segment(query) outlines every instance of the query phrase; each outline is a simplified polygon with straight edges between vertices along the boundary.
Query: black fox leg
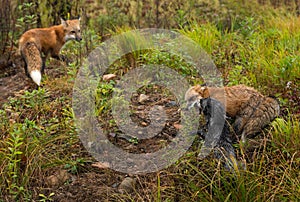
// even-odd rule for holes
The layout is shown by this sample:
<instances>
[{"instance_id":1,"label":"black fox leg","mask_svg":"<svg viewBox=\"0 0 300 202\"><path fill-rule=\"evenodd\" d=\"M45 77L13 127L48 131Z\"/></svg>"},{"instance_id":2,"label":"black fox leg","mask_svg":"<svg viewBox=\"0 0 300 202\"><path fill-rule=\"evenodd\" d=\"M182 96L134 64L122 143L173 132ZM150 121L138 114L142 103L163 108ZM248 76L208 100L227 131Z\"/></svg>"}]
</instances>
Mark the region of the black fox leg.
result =
<instances>
[{"instance_id":1,"label":"black fox leg","mask_svg":"<svg viewBox=\"0 0 300 202\"><path fill-rule=\"evenodd\" d=\"M42 61L41 74L44 74L45 65L46 59L46 57L42 57Z\"/></svg>"},{"instance_id":2,"label":"black fox leg","mask_svg":"<svg viewBox=\"0 0 300 202\"><path fill-rule=\"evenodd\" d=\"M25 65L24 66L25 73L27 77L30 77L28 70L28 65L25 58L24 58L23 54L21 55L22 59L23 60Z\"/></svg>"},{"instance_id":3,"label":"black fox leg","mask_svg":"<svg viewBox=\"0 0 300 202\"><path fill-rule=\"evenodd\" d=\"M229 130L226 129L230 127L226 124L225 124L224 128L227 128L222 131L222 134L217 146L214 151L214 155L217 159L224 160L225 168L229 170L233 170L235 164L236 166L237 164L237 163L235 151L232 145L232 142L230 137L228 136Z\"/></svg>"},{"instance_id":4,"label":"black fox leg","mask_svg":"<svg viewBox=\"0 0 300 202\"><path fill-rule=\"evenodd\" d=\"M52 55L51 57L58 60L63 62L68 63L70 62L68 58L64 55Z\"/></svg>"},{"instance_id":5,"label":"black fox leg","mask_svg":"<svg viewBox=\"0 0 300 202\"><path fill-rule=\"evenodd\" d=\"M28 70L28 67L26 61L25 64L25 68L24 66L26 76L29 77L30 77Z\"/></svg>"}]
</instances>

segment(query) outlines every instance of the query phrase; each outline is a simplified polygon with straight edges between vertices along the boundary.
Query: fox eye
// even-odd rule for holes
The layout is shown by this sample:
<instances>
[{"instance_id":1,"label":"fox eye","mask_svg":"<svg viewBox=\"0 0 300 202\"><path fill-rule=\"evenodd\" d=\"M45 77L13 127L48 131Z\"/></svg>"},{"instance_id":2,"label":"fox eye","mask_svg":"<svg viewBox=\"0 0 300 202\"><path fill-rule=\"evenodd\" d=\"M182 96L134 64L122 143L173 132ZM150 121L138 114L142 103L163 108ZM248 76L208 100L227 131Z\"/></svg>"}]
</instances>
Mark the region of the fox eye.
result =
<instances>
[{"instance_id":1,"label":"fox eye","mask_svg":"<svg viewBox=\"0 0 300 202\"><path fill-rule=\"evenodd\" d=\"M75 31L71 31L72 35L73 34L77 33Z\"/></svg>"},{"instance_id":2,"label":"fox eye","mask_svg":"<svg viewBox=\"0 0 300 202\"><path fill-rule=\"evenodd\" d=\"M80 33L80 30L77 31Z\"/></svg>"}]
</instances>

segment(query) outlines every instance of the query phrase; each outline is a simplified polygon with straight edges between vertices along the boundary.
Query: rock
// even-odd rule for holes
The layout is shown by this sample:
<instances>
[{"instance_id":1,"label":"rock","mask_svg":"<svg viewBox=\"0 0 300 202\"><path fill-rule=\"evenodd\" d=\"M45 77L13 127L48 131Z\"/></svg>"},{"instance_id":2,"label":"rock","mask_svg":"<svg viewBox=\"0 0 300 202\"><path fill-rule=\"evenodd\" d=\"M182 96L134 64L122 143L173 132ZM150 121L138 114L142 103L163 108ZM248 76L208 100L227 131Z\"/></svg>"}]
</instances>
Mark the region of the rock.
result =
<instances>
[{"instance_id":1,"label":"rock","mask_svg":"<svg viewBox=\"0 0 300 202\"><path fill-rule=\"evenodd\" d=\"M130 177L126 177L120 184L118 188L119 192L122 193L129 193L133 192L134 189L136 184L136 179Z\"/></svg>"},{"instance_id":2,"label":"rock","mask_svg":"<svg viewBox=\"0 0 300 202\"><path fill-rule=\"evenodd\" d=\"M138 102L141 103L149 99L149 96L148 96L144 94L140 94L139 99L138 97Z\"/></svg>"},{"instance_id":3,"label":"rock","mask_svg":"<svg viewBox=\"0 0 300 202\"><path fill-rule=\"evenodd\" d=\"M69 173L65 170L58 170L55 174L51 175L46 178L46 181L45 181L48 186L53 187L61 185L65 183L69 178Z\"/></svg>"}]
</instances>

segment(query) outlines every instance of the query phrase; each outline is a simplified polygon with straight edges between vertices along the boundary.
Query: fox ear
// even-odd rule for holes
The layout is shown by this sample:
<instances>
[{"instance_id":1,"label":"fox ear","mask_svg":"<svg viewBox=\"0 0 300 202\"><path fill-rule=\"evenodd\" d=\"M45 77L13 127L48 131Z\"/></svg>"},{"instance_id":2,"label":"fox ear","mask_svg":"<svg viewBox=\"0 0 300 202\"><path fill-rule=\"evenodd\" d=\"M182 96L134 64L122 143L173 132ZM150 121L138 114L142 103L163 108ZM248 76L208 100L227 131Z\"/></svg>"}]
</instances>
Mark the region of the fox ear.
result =
<instances>
[{"instance_id":1,"label":"fox ear","mask_svg":"<svg viewBox=\"0 0 300 202\"><path fill-rule=\"evenodd\" d=\"M61 22L61 23L64 27L68 27L68 25L67 21L66 21L61 17L60 16Z\"/></svg>"},{"instance_id":2,"label":"fox ear","mask_svg":"<svg viewBox=\"0 0 300 202\"><path fill-rule=\"evenodd\" d=\"M210 97L210 93L208 87L206 86L202 86L204 87L201 87L202 96L205 98Z\"/></svg>"},{"instance_id":3,"label":"fox ear","mask_svg":"<svg viewBox=\"0 0 300 202\"><path fill-rule=\"evenodd\" d=\"M81 17L79 15L78 18L79 22L81 19Z\"/></svg>"}]
</instances>

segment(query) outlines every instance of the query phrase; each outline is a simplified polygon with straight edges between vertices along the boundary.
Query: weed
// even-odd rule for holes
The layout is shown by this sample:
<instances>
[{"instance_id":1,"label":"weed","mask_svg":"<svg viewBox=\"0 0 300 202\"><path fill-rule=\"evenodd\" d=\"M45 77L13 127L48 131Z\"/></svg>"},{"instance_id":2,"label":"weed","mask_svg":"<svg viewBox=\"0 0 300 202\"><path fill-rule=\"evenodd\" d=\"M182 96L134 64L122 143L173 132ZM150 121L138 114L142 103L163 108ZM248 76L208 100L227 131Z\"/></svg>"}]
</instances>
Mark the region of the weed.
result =
<instances>
[{"instance_id":1,"label":"weed","mask_svg":"<svg viewBox=\"0 0 300 202\"><path fill-rule=\"evenodd\" d=\"M22 147L24 138L21 137L22 128L14 128L12 132L10 133L10 137L8 137L6 142L7 144L7 154L5 157L4 161L6 161L8 166L7 167L5 172L7 173L6 182L8 185L7 189L9 190L9 194L13 195L13 198L18 198L20 194L24 191L24 187L20 185L20 169L21 155L23 154Z\"/></svg>"},{"instance_id":2,"label":"weed","mask_svg":"<svg viewBox=\"0 0 300 202\"><path fill-rule=\"evenodd\" d=\"M69 161L69 162L65 164L64 168L68 170L70 173L74 174L78 174L80 169L81 169L83 166L84 168L85 162L86 164L85 159L79 158L73 161Z\"/></svg>"},{"instance_id":3,"label":"weed","mask_svg":"<svg viewBox=\"0 0 300 202\"><path fill-rule=\"evenodd\" d=\"M43 194L39 194L39 197L42 199L39 199L39 202L46 202L53 201L52 197L56 194L55 193L51 193L47 196L46 196Z\"/></svg>"},{"instance_id":4,"label":"weed","mask_svg":"<svg viewBox=\"0 0 300 202\"><path fill-rule=\"evenodd\" d=\"M36 25L37 21L37 15L35 14L30 14L32 9L34 9L36 5L32 2L23 2L22 4L18 5L18 12L19 12L23 11L21 12L26 15L22 15L24 16L18 18L17 20L16 27L23 28L25 29L21 31L23 32L27 30L33 26Z\"/></svg>"},{"instance_id":5,"label":"weed","mask_svg":"<svg viewBox=\"0 0 300 202\"><path fill-rule=\"evenodd\" d=\"M300 155L297 148L299 148L300 146L299 133L300 135L300 126L299 121L296 116L289 114L284 118L278 118L272 123L272 127L273 126L271 131L273 138L272 144L277 148L280 148L280 150L290 157L296 154L299 162L300 158Z\"/></svg>"}]
</instances>

